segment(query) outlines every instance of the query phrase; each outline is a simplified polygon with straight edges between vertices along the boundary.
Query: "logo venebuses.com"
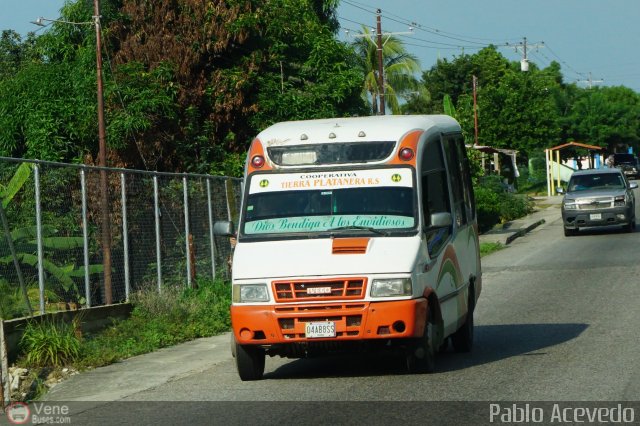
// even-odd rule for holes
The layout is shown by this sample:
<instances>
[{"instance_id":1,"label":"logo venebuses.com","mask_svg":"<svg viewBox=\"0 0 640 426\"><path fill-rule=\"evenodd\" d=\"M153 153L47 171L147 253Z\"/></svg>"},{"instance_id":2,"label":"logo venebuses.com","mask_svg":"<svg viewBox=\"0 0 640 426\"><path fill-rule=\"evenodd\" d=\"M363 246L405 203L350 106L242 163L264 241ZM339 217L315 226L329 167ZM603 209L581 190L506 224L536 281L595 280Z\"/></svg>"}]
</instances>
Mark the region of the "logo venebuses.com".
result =
<instances>
[{"instance_id":1,"label":"logo venebuses.com","mask_svg":"<svg viewBox=\"0 0 640 426\"><path fill-rule=\"evenodd\" d=\"M10 423L21 425L30 422L34 424L71 424L70 410L67 405L50 405L42 402L33 404L31 408L25 402L15 402L6 407L6 416Z\"/></svg>"},{"instance_id":2,"label":"logo venebuses.com","mask_svg":"<svg viewBox=\"0 0 640 426\"><path fill-rule=\"evenodd\" d=\"M6 407L6 414L7 418L11 423L16 424L26 424L30 419L30 410L27 404L22 402L15 402Z\"/></svg>"}]
</instances>

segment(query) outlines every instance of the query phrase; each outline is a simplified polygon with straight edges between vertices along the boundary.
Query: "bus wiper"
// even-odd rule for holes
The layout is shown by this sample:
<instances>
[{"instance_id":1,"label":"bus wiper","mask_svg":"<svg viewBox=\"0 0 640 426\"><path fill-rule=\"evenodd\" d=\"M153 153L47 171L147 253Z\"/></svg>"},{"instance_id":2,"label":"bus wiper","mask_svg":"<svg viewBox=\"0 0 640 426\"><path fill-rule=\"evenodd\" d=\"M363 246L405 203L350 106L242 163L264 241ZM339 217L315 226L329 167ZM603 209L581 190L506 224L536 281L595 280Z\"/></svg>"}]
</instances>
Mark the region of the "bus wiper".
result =
<instances>
[{"instance_id":1,"label":"bus wiper","mask_svg":"<svg viewBox=\"0 0 640 426\"><path fill-rule=\"evenodd\" d=\"M372 232L380 235L387 236L389 235L388 232L384 231L372 227L360 226L356 226L352 225L350 226L345 226L328 229L327 231L331 232L335 231L352 230L364 230Z\"/></svg>"}]
</instances>

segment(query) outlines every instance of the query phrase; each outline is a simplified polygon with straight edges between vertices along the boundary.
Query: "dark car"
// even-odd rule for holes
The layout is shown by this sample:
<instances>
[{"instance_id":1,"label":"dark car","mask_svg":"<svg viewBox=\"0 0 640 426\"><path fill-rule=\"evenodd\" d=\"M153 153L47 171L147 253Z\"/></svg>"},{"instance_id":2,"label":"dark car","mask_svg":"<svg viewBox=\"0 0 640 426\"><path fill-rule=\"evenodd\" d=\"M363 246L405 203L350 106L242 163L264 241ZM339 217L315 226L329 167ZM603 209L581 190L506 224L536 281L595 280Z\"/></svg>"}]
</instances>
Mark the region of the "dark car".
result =
<instances>
[{"instance_id":1,"label":"dark car","mask_svg":"<svg viewBox=\"0 0 640 426\"><path fill-rule=\"evenodd\" d=\"M613 156L613 163L614 167L621 169L626 176L630 178L637 179L640 175L640 166L638 163L638 159L635 155L627 153L614 153Z\"/></svg>"},{"instance_id":2,"label":"dark car","mask_svg":"<svg viewBox=\"0 0 640 426\"><path fill-rule=\"evenodd\" d=\"M619 168L606 168L604 169L592 169L574 172L569 181L566 192L558 187L558 193L565 193L562 204L562 214L565 236L575 235L581 228L607 226L612 225L621 225L629 232L633 232L635 228L635 197L633 191L639 185L635 182L629 182Z\"/></svg>"}]
</instances>

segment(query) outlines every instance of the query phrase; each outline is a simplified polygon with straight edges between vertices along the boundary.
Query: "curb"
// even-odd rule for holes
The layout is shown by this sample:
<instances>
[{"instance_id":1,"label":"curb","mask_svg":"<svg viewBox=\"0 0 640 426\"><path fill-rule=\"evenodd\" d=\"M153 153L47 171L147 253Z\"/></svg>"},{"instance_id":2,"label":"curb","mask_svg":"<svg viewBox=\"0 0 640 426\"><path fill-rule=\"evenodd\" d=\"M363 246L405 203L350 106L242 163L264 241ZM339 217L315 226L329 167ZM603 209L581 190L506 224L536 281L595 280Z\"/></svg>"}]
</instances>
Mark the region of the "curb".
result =
<instances>
[{"instance_id":1,"label":"curb","mask_svg":"<svg viewBox=\"0 0 640 426\"><path fill-rule=\"evenodd\" d=\"M508 237L507 238L505 244L510 244L513 240L524 235L539 226L545 223L546 223L545 219L540 219L540 220L530 225L525 228L519 230L513 234Z\"/></svg>"}]
</instances>

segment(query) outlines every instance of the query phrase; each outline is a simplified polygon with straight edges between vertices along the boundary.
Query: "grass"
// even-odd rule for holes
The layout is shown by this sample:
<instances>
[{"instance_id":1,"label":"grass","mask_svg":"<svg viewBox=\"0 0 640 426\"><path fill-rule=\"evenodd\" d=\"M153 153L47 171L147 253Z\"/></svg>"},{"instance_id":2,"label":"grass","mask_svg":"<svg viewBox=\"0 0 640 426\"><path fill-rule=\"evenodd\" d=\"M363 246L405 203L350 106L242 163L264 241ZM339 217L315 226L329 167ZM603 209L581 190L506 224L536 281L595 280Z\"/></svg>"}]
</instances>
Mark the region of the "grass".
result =
<instances>
[{"instance_id":1,"label":"grass","mask_svg":"<svg viewBox=\"0 0 640 426\"><path fill-rule=\"evenodd\" d=\"M51 367L63 365L72 366L79 370L107 365L124 359L197 338L219 334L230 329L230 319L229 310L231 294L229 284L221 280L197 282L197 288L189 289L174 287L165 287L159 295L155 287L132 294L131 301L133 308L131 316L125 320L116 321L109 327L94 335L81 335L76 325L71 325L47 323L28 325L22 343L23 354L16 364L27 367Z\"/></svg>"},{"instance_id":2,"label":"grass","mask_svg":"<svg viewBox=\"0 0 640 426\"><path fill-rule=\"evenodd\" d=\"M66 364L74 362L78 357L80 350L80 342L75 332L77 325L76 323L68 324L60 320L56 321L28 322L20 343L22 350L26 355L25 361L27 366L34 367L59 367Z\"/></svg>"},{"instance_id":3,"label":"grass","mask_svg":"<svg viewBox=\"0 0 640 426\"><path fill-rule=\"evenodd\" d=\"M480 244L480 251L481 257L483 257L490 254L500 250L506 247L502 244L498 242L486 242Z\"/></svg>"},{"instance_id":4,"label":"grass","mask_svg":"<svg viewBox=\"0 0 640 426\"><path fill-rule=\"evenodd\" d=\"M191 289L171 287L163 289L162 294L158 294L156 288L136 293L131 300L134 308L129 319L117 322L99 334L88 338L82 343L79 357L75 365L79 369L106 365L130 357L198 338L219 334L230 329L230 319L229 310L231 293L229 284L222 281L208 282L199 282L197 288Z\"/></svg>"}]
</instances>

